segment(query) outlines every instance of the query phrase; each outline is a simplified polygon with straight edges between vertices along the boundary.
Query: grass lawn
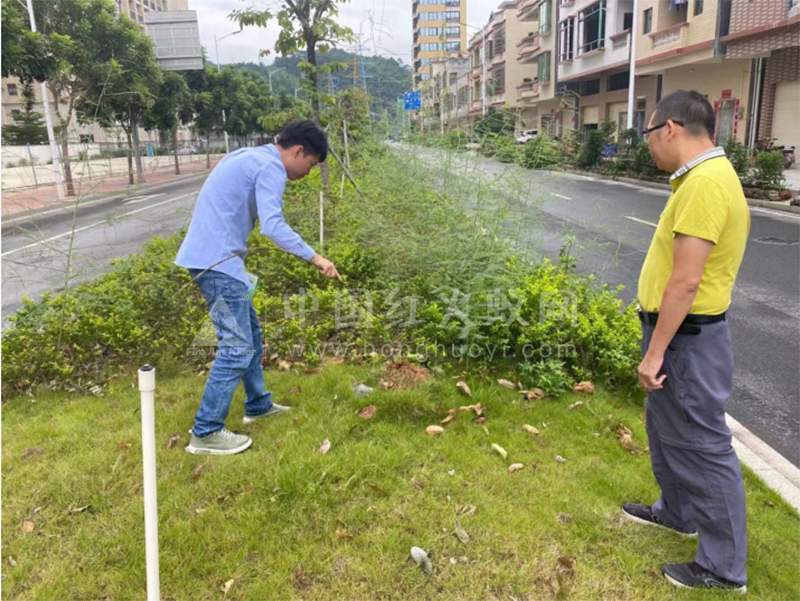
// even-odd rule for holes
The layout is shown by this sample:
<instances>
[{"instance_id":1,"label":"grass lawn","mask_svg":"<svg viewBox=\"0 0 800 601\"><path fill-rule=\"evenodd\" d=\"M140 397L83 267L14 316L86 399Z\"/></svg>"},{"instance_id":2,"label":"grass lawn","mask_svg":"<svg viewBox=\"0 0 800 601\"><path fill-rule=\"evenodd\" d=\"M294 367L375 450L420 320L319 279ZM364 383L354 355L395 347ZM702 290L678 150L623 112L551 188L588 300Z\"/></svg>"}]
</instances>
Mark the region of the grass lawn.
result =
<instances>
[{"instance_id":1,"label":"grass lawn","mask_svg":"<svg viewBox=\"0 0 800 601\"><path fill-rule=\"evenodd\" d=\"M572 411L567 406L578 398L570 393L557 400L523 401L520 394L490 382L468 379L474 398L469 402L450 378L440 377L408 392L377 390L364 400L354 396L353 382L377 383L384 366L328 365L318 374L266 372L266 380L278 400L294 406L292 413L242 427L242 389L237 392L227 425L250 432L255 444L246 453L229 457L191 456L183 451L206 377L193 375L159 380L156 394L162 593L164 599L603 599L615 600L733 598L731 593L692 593L671 588L659 573L660 563L692 560L697 543L664 531L620 522L620 504L628 500L653 501L658 493L646 453L632 455L621 448L615 429L619 422L633 430L635 443L646 447L642 409L600 391ZM145 579L139 399L131 377L114 385L103 398L51 394L7 400L2 413L2 559L3 599L144 599ZM800 598L800 519L795 511L746 471L750 550L750 598L774 601ZM479 401L486 406L486 430L463 411L438 438L424 431L444 418L450 408ZM426 576L408 556L413 545L430 551L435 571ZM370 421L359 418L358 411L373 402L378 409ZM457 519L470 538L466 545L452 533ZM494 442L508 450L507 461L491 450ZM517 461L526 467L510 475L506 466ZM525 423L539 428L539 437L522 430ZM324 456L317 449L326 438L332 445ZM181 437L169 450L166 445L174 433Z\"/></svg>"}]
</instances>

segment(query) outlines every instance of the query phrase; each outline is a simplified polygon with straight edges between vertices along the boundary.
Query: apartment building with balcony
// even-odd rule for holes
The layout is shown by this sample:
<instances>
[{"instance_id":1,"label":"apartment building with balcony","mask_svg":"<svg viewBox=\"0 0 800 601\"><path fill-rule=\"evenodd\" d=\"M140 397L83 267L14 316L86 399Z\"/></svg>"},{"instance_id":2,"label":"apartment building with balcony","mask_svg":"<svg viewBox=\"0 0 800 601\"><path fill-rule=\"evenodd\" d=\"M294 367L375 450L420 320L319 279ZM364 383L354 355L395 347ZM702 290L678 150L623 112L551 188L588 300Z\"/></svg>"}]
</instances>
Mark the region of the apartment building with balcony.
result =
<instances>
[{"instance_id":1,"label":"apartment building with balcony","mask_svg":"<svg viewBox=\"0 0 800 601\"><path fill-rule=\"evenodd\" d=\"M776 144L800 147L800 45L800 0L761 0L757 2L736 1L732 4L728 34L720 37L726 48L726 60L750 59L752 74L750 91L751 99L747 115L745 141L752 146L758 141L776 139Z\"/></svg>"},{"instance_id":2,"label":"apartment building with balcony","mask_svg":"<svg viewBox=\"0 0 800 601\"><path fill-rule=\"evenodd\" d=\"M412 53L415 86L430 79L432 72L431 66L434 61L441 60L454 53L459 54L465 52L467 41L466 27L467 13L467 0L414 0L412 7L413 40Z\"/></svg>"},{"instance_id":3,"label":"apartment building with balcony","mask_svg":"<svg viewBox=\"0 0 800 601\"><path fill-rule=\"evenodd\" d=\"M723 145L732 137L744 142L751 94L752 63L749 59L726 58L726 46L721 40L728 35L732 7L739 3L742 10L750 11L763 0L735 0L720 2L713 0L641 0L636 4L639 11L636 50L636 75L655 75L658 81L658 98L680 89L692 89L704 94L715 108L717 119L716 143ZM649 120L654 106L647 105L645 120Z\"/></svg>"},{"instance_id":4,"label":"apartment building with balcony","mask_svg":"<svg viewBox=\"0 0 800 601\"><path fill-rule=\"evenodd\" d=\"M634 0L559 0L557 69L559 89L562 94L561 109L557 126L561 132L571 128L584 132L599 128L605 120L616 122L618 131L627 128L630 78L631 41L635 4ZM634 125L642 129L646 107L655 107L656 77L646 75L637 79Z\"/></svg>"},{"instance_id":5,"label":"apartment building with balcony","mask_svg":"<svg viewBox=\"0 0 800 601\"><path fill-rule=\"evenodd\" d=\"M479 116L490 107L509 112L514 115L519 130L528 126L522 114L526 104L521 98L525 85L534 83L536 72L535 67L518 60L518 51L524 39L534 33L531 24L517 18L518 1L507 1L500 4L492 14L486 26L471 38L469 46L472 86L472 102L469 112L472 116Z\"/></svg>"},{"instance_id":6,"label":"apartment building with balcony","mask_svg":"<svg viewBox=\"0 0 800 601\"><path fill-rule=\"evenodd\" d=\"M446 130L467 127L471 88L470 83L470 59L465 56L455 56L433 63L430 84L425 98L430 107L428 122L428 127L434 129L438 127Z\"/></svg>"}]
</instances>

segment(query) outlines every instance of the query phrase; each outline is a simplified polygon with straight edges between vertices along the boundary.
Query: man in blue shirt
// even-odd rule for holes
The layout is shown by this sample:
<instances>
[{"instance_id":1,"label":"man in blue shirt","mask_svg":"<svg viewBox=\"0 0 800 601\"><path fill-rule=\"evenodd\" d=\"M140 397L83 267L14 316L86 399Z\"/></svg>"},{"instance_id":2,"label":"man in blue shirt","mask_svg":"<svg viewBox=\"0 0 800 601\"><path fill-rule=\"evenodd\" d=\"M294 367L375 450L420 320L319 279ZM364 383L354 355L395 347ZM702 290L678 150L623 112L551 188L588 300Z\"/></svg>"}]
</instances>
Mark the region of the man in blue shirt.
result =
<instances>
[{"instance_id":1,"label":"man in blue shirt","mask_svg":"<svg viewBox=\"0 0 800 601\"><path fill-rule=\"evenodd\" d=\"M177 265L187 268L200 289L208 306L218 339L218 351L209 376L186 450L190 453L227 455L241 452L253 443L248 436L233 433L224 427L233 394L241 380L246 392L244 424L289 410L272 402L271 393L264 390L262 363L263 349L260 323L249 296L250 281L245 271L244 258L247 238L259 219L262 232L280 248L309 262L328 278L341 278L334 264L316 253L284 220L282 212L286 180L298 180L306 176L314 166L326 160L328 149L325 133L311 121L289 123L275 144L238 150L223 158L208 177L198 197L190 225L175 261Z\"/></svg>"}]
</instances>

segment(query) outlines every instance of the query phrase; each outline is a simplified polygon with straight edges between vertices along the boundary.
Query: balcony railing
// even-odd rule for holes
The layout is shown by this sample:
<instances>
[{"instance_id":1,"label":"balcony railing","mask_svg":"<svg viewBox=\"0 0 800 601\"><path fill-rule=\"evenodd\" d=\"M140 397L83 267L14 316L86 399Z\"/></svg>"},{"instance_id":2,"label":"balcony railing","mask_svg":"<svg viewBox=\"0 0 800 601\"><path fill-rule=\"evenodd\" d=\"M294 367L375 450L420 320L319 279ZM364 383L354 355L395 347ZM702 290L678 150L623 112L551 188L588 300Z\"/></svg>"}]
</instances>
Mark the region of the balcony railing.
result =
<instances>
[{"instance_id":1,"label":"balcony railing","mask_svg":"<svg viewBox=\"0 0 800 601\"><path fill-rule=\"evenodd\" d=\"M537 81L531 82L525 82L518 86L518 90L521 98L529 98L537 96L539 93L539 85Z\"/></svg>"},{"instance_id":2,"label":"balcony railing","mask_svg":"<svg viewBox=\"0 0 800 601\"><path fill-rule=\"evenodd\" d=\"M630 39L631 30L626 30L617 34L610 36L612 43L612 50L618 50L627 47Z\"/></svg>"},{"instance_id":3,"label":"balcony railing","mask_svg":"<svg viewBox=\"0 0 800 601\"><path fill-rule=\"evenodd\" d=\"M592 52L605 49L605 38L598 38L594 40L591 40L583 44L578 46L577 54L580 56Z\"/></svg>"},{"instance_id":4,"label":"balcony railing","mask_svg":"<svg viewBox=\"0 0 800 601\"><path fill-rule=\"evenodd\" d=\"M538 33L534 33L522 39L518 46L519 47L518 54L518 58L522 59L535 52L540 47L541 39Z\"/></svg>"},{"instance_id":5,"label":"balcony railing","mask_svg":"<svg viewBox=\"0 0 800 601\"><path fill-rule=\"evenodd\" d=\"M539 0L522 0L518 6L517 16L519 19L528 21L531 20L538 20L538 11L532 10Z\"/></svg>"},{"instance_id":6,"label":"balcony railing","mask_svg":"<svg viewBox=\"0 0 800 601\"><path fill-rule=\"evenodd\" d=\"M652 40L652 50L674 47L679 47L685 44L689 24L687 21L649 34Z\"/></svg>"}]
</instances>

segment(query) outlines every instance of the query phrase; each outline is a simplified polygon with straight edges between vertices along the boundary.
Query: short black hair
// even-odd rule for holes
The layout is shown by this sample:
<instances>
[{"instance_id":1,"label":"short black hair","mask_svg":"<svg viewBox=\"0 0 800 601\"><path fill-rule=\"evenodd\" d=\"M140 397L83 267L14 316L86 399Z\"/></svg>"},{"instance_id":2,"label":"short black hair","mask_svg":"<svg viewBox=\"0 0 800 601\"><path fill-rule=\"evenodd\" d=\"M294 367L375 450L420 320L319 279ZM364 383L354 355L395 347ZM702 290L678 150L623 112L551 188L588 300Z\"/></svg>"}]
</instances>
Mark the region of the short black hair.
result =
<instances>
[{"instance_id":1,"label":"short black hair","mask_svg":"<svg viewBox=\"0 0 800 601\"><path fill-rule=\"evenodd\" d=\"M312 154L318 157L320 163L326 160L328 152L328 142L325 132L311 120L303 120L289 122L279 136L277 142L278 145L285 149L298 145L303 146L305 154Z\"/></svg>"},{"instance_id":2,"label":"short black hair","mask_svg":"<svg viewBox=\"0 0 800 601\"><path fill-rule=\"evenodd\" d=\"M666 96L657 104L654 115L655 124L665 123L667 120L680 121L691 136L696 137L708 136L713 139L716 126L716 118L713 108L705 96L696 91L679 90Z\"/></svg>"}]
</instances>

